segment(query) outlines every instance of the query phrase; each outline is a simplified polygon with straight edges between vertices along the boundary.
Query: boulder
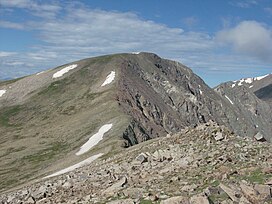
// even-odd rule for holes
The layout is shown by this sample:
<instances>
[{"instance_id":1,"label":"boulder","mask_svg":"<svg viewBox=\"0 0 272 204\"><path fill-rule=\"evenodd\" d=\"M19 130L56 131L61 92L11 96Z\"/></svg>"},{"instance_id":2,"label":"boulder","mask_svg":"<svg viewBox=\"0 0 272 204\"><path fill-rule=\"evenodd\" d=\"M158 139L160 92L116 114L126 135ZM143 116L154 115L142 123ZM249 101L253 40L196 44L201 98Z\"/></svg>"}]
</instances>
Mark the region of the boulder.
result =
<instances>
[{"instance_id":1,"label":"boulder","mask_svg":"<svg viewBox=\"0 0 272 204\"><path fill-rule=\"evenodd\" d=\"M217 132L214 137L216 141L220 141L224 139L223 133L221 132Z\"/></svg>"},{"instance_id":2,"label":"boulder","mask_svg":"<svg viewBox=\"0 0 272 204\"><path fill-rule=\"evenodd\" d=\"M160 202L160 204L190 204L189 199L185 197L181 196L175 196L177 197L172 197L167 199Z\"/></svg>"},{"instance_id":3,"label":"boulder","mask_svg":"<svg viewBox=\"0 0 272 204\"><path fill-rule=\"evenodd\" d=\"M121 200L117 200L109 202L106 203L108 204L134 204L134 201L131 199L125 199Z\"/></svg>"},{"instance_id":4,"label":"boulder","mask_svg":"<svg viewBox=\"0 0 272 204\"><path fill-rule=\"evenodd\" d=\"M141 164L148 161L148 156L144 153L139 154L136 158L136 161L140 163Z\"/></svg>"},{"instance_id":5,"label":"boulder","mask_svg":"<svg viewBox=\"0 0 272 204\"><path fill-rule=\"evenodd\" d=\"M190 204L210 204L209 200L208 199L205 195L199 194L200 195L195 195L190 198Z\"/></svg>"}]
</instances>

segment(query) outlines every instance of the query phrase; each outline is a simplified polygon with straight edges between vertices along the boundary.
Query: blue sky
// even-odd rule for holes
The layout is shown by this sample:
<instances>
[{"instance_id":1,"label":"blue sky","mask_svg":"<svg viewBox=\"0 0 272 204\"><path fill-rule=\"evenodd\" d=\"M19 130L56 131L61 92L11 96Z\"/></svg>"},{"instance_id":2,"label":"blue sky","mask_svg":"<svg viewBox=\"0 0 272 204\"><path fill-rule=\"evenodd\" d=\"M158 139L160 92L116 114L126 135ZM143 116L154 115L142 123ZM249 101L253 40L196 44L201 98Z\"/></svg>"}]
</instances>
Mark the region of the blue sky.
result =
<instances>
[{"instance_id":1,"label":"blue sky","mask_svg":"<svg viewBox=\"0 0 272 204\"><path fill-rule=\"evenodd\" d=\"M263 75L272 72L272 0L150 0L80 0L76 1L66 0L0 0L0 79L14 78L33 73L84 58L111 53L145 51L154 52L162 57L176 60L192 68L194 72L201 76L212 87L222 82L247 77Z\"/></svg>"}]
</instances>

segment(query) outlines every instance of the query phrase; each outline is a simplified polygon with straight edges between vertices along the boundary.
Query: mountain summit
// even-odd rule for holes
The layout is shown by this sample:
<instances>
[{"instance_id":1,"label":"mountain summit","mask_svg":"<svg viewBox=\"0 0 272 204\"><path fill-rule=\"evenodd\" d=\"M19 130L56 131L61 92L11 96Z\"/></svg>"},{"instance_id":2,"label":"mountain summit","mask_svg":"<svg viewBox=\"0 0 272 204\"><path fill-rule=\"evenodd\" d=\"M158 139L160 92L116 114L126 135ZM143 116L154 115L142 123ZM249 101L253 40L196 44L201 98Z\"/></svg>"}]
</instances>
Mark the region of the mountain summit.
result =
<instances>
[{"instance_id":1,"label":"mountain summit","mask_svg":"<svg viewBox=\"0 0 272 204\"><path fill-rule=\"evenodd\" d=\"M194 127L210 121L225 126L238 135L245 137L252 137L260 134L267 140L271 141L271 109L266 99L267 85L253 91L248 87L241 86L233 87L229 83L221 85L214 90L207 86L202 79L193 73L191 69L177 62L161 58L155 54L142 52L141 53L119 54L90 58L67 64L56 68L18 79L0 83L0 134L1 148L0 167L3 171L0 176L2 191L30 179L45 177L50 177L65 173L93 161L99 157L105 158L118 152L121 148L132 146L147 140L176 133L189 126Z\"/></svg>"}]
</instances>

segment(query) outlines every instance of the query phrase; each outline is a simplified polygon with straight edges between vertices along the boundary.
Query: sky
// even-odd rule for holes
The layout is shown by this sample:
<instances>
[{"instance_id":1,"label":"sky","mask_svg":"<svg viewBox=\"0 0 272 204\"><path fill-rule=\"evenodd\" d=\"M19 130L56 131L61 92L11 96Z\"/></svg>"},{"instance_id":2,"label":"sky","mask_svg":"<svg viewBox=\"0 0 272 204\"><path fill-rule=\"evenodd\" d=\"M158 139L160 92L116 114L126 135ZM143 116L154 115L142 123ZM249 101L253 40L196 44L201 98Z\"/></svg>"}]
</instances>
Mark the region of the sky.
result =
<instances>
[{"instance_id":1,"label":"sky","mask_svg":"<svg viewBox=\"0 0 272 204\"><path fill-rule=\"evenodd\" d=\"M209 85L213 87L223 82L248 77L261 76L272 72L272 0L79 0L75 1L69 0L0 0L0 80L15 78L34 73L85 58L107 54L145 51L155 53L162 57L178 61L189 67Z\"/></svg>"}]
</instances>

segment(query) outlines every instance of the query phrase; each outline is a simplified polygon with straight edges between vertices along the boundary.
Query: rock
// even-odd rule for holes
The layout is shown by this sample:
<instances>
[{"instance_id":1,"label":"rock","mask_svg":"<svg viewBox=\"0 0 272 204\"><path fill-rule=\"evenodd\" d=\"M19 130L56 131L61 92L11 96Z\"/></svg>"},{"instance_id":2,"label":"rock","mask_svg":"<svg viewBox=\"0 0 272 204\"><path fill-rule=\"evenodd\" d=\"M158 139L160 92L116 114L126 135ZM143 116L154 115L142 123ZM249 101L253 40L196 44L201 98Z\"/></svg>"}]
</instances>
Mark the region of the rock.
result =
<instances>
[{"instance_id":1,"label":"rock","mask_svg":"<svg viewBox=\"0 0 272 204\"><path fill-rule=\"evenodd\" d=\"M195 195L190 198L190 204L210 204L209 200L208 199L205 195L201 195L201 194L199 195Z\"/></svg>"},{"instance_id":2,"label":"rock","mask_svg":"<svg viewBox=\"0 0 272 204\"><path fill-rule=\"evenodd\" d=\"M177 197L172 197L167 199L160 202L160 204L190 204L189 199L185 197L181 196L175 196Z\"/></svg>"},{"instance_id":3,"label":"rock","mask_svg":"<svg viewBox=\"0 0 272 204\"><path fill-rule=\"evenodd\" d=\"M141 164L148 161L148 158L146 154L144 153L139 154L136 158L136 161L140 163Z\"/></svg>"},{"instance_id":4,"label":"rock","mask_svg":"<svg viewBox=\"0 0 272 204\"><path fill-rule=\"evenodd\" d=\"M223 133L221 132L217 132L214 137L216 141L220 141L224 139Z\"/></svg>"},{"instance_id":5,"label":"rock","mask_svg":"<svg viewBox=\"0 0 272 204\"><path fill-rule=\"evenodd\" d=\"M254 189L254 188L241 182L240 181L240 185L241 191L244 195L247 200L253 203L258 203L258 194Z\"/></svg>"},{"instance_id":6,"label":"rock","mask_svg":"<svg viewBox=\"0 0 272 204\"><path fill-rule=\"evenodd\" d=\"M195 190L198 186L195 184L191 184L193 185L186 185L181 188L182 191L190 192Z\"/></svg>"},{"instance_id":7,"label":"rock","mask_svg":"<svg viewBox=\"0 0 272 204\"><path fill-rule=\"evenodd\" d=\"M265 174L272 174L272 167L266 167L262 169L262 172Z\"/></svg>"},{"instance_id":8,"label":"rock","mask_svg":"<svg viewBox=\"0 0 272 204\"><path fill-rule=\"evenodd\" d=\"M34 204L35 202L34 198L30 196L25 203L26 204Z\"/></svg>"},{"instance_id":9,"label":"rock","mask_svg":"<svg viewBox=\"0 0 272 204\"><path fill-rule=\"evenodd\" d=\"M104 195L108 195L110 196L115 195L113 194L117 192L127 183L127 179L128 178L124 177L122 178L117 182L115 183L111 186L106 189L103 193Z\"/></svg>"},{"instance_id":10,"label":"rock","mask_svg":"<svg viewBox=\"0 0 272 204\"><path fill-rule=\"evenodd\" d=\"M239 192L236 191L228 187L221 183L219 186L231 199L231 200L235 202L239 202L239 199L240 195L239 197Z\"/></svg>"},{"instance_id":11,"label":"rock","mask_svg":"<svg viewBox=\"0 0 272 204\"><path fill-rule=\"evenodd\" d=\"M108 204L134 204L134 201L131 199L125 199L121 200L117 200L109 202L106 203Z\"/></svg>"},{"instance_id":12,"label":"rock","mask_svg":"<svg viewBox=\"0 0 272 204\"><path fill-rule=\"evenodd\" d=\"M145 189L141 188L128 188L123 191L123 192L125 196L131 198L135 199L139 199L144 197Z\"/></svg>"},{"instance_id":13,"label":"rock","mask_svg":"<svg viewBox=\"0 0 272 204\"><path fill-rule=\"evenodd\" d=\"M272 185L272 178L270 179L264 183L267 185Z\"/></svg>"},{"instance_id":14,"label":"rock","mask_svg":"<svg viewBox=\"0 0 272 204\"><path fill-rule=\"evenodd\" d=\"M225 200L220 203L222 204L234 204L234 202L232 200L228 199L229 200Z\"/></svg>"},{"instance_id":15,"label":"rock","mask_svg":"<svg viewBox=\"0 0 272 204\"><path fill-rule=\"evenodd\" d=\"M65 188L69 188L73 185L69 182L67 181L61 186Z\"/></svg>"},{"instance_id":16,"label":"rock","mask_svg":"<svg viewBox=\"0 0 272 204\"><path fill-rule=\"evenodd\" d=\"M261 200L265 200L270 198L271 200L271 190L269 186L267 185L256 184L254 187L254 188L260 195Z\"/></svg>"},{"instance_id":17,"label":"rock","mask_svg":"<svg viewBox=\"0 0 272 204\"><path fill-rule=\"evenodd\" d=\"M257 141L262 142L266 141L266 140L263 135L259 132L254 136L254 137Z\"/></svg>"}]
</instances>

